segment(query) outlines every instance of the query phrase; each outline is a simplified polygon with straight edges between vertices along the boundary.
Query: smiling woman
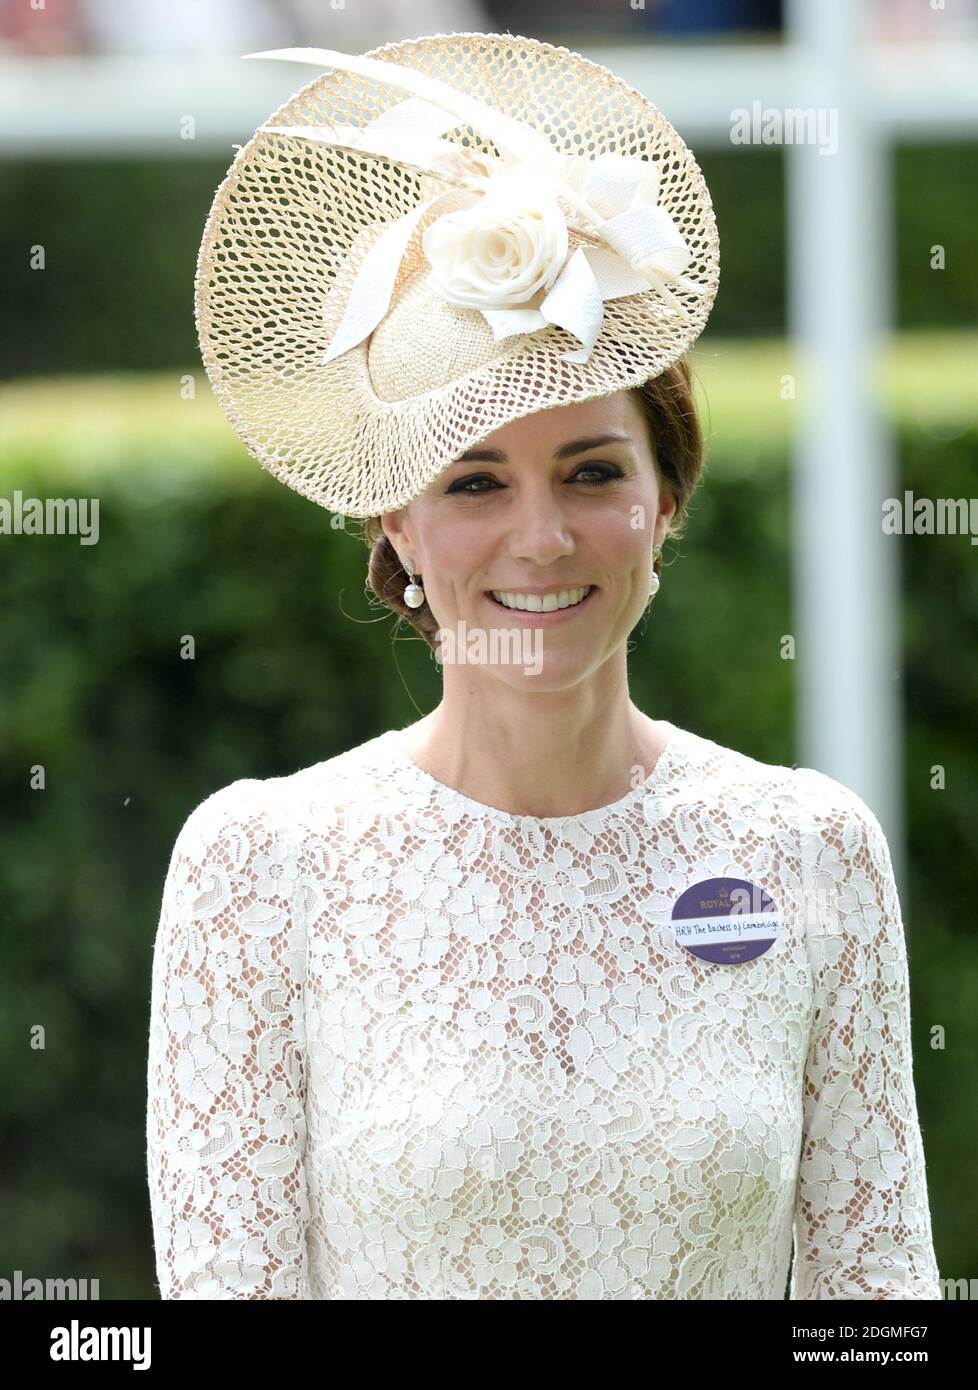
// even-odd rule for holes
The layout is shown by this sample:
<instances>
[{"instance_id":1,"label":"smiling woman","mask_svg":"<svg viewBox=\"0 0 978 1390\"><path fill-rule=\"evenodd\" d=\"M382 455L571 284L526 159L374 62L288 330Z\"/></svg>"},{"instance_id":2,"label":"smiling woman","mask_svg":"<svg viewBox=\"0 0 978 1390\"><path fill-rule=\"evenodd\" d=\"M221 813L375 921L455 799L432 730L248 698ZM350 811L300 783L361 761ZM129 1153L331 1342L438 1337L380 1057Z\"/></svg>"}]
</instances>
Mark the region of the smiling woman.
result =
<instances>
[{"instance_id":1,"label":"smiling woman","mask_svg":"<svg viewBox=\"0 0 978 1390\"><path fill-rule=\"evenodd\" d=\"M661 374L626 392L640 409L648 431L648 445L653 455L659 484L677 503L665 535L676 540L684 531L688 505L700 481L703 467L704 443L692 390L692 370L685 355ZM427 601L416 609L405 603L404 592L411 580L381 525L380 517L367 517L358 533L369 549L367 585L386 607L409 622L433 650L437 650L436 636L439 624ZM443 475L452 477L451 487L469 486L472 480L486 475L462 473L455 464ZM600 471L586 459L575 462L571 474L590 468ZM657 552L652 563L656 575L661 571L661 557ZM485 452L477 447L467 451L467 456L485 457ZM484 484L472 488L471 495L492 490Z\"/></svg>"},{"instance_id":2,"label":"smiling woman","mask_svg":"<svg viewBox=\"0 0 978 1390\"><path fill-rule=\"evenodd\" d=\"M686 353L703 329L718 282L718 246L710 196L692 154L651 101L582 56L519 36L456 34L406 41L366 56L289 49L328 68L243 149L216 200L200 253L197 308L207 363L240 433L281 481L345 518L364 518L371 589L434 647L455 628L474 629L489 655L442 663L442 702L424 718L286 775L236 781L193 811L174 845L155 946L149 1062L148 1158L160 1289L165 1298L362 1299L768 1299L793 1298L938 1298L912 1074L906 956L891 866L878 821L854 793L815 770L770 766L637 708L628 694L628 640L657 588L660 546L682 529L704 460ZM513 661L501 640L535 638L540 661Z\"/></svg>"}]
</instances>

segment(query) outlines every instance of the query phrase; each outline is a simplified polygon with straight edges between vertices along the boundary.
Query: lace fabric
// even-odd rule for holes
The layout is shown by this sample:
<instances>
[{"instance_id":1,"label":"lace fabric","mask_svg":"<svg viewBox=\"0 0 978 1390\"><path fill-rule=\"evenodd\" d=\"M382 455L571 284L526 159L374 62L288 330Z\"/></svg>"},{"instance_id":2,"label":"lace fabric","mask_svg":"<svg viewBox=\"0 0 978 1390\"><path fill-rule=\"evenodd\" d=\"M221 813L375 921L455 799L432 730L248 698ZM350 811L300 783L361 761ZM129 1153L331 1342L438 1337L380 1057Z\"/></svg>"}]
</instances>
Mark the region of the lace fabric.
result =
<instances>
[{"instance_id":1,"label":"lace fabric","mask_svg":"<svg viewBox=\"0 0 978 1390\"><path fill-rule=\"evenodd\" d=\"M207 797L182 825L167 872L153 964L148 1073L147 1162L159 1289L165 1299L783 1299L809 1299L940 1299L912 1069L907 955L887 842L873 813L853 792L817 771L767 765L662 720L669 739L648 780L612 805L570 817L519 817L468 799L415 766L398 729L288 777L240 780ZM730 875L759 885L779 906L781 926L772 948L735 966L704 961L674 939L671 907L692 882Z\"/></svg>"}]
</instances>

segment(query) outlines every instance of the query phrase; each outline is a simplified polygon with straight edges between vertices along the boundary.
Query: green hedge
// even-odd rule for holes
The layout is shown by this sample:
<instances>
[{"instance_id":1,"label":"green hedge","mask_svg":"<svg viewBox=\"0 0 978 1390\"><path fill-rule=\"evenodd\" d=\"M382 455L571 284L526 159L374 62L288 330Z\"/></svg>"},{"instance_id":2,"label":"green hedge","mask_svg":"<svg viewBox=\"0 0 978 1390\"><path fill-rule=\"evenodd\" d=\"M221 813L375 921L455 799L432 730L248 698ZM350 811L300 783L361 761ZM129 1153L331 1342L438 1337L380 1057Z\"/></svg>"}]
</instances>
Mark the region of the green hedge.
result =
<instances>
[{"instance_id":1,"label":"green hedge","mask_svg":"<svg viewBox=\"0 0 978 1390\"><path fill-rule=\"evenodd\" d=\"M434 706L440 678L425 645L412 637L389 649L393 619L370 607L364 592L365 549L321 510L274 481L242 450L198 372L198 400L180 401L178 377L44 380L0 390L0 495L100 497L100 544L82 547L76 537L0 537L0 576L6 601L0 639L2 756L4 1085L0 1097L4 1270L100 1278L102 1297L154 1296L144 1144L146 1043L152 950L168 856L183 820L201 799L239 776L275 776L324 759ZM978 1202L971 1178L971 1138L976 1128L978 952L974 930L978 601L975 554L966 537L902 537L907 734L905 767L911 847L908 901L916 1073L941 1271L950 1277L975 1271ZM710 463L679 553L668 550L661 595L632 638L631 691L640 707L767 761L794 763L794 670L778 653L781 635L792 630L787 442L791 416L776 387L788 360L783 346L711 339L696 358L709 407ZM963 364L974 359L974 339L899 344L886 386L897 416L903 486L923 495L970 496L978 476L978 442ZM934 761L948 767L947 791L928 790ZM46 792L28 791L28 768L46 768ZM46 1050L29 1050L29 1028L46 1027ZM946 1027L947 1051L930 1050L934 1024ZM196 638L196 660L179 659L183 635ZM832 517L826 516L827 563L831 563Z\"/></svg>"},{"instance_id":2,"label":"green hedge","mask_svg":"<svg viewBox=\"0 0 978 1390\"><path fill-rule=\"evenodd\" d=\"M210 202L232 159L197 156L189 145L178 159L68 159L0 163L0 264L4 265L4 334L0 342L0 377L75 371L81 362L92 371L167 369L194 360L193 276L199 242ZM978 320L978 283L973 246L976 220L975 143L895 146L892 159L897 327L972 327ZM783 151L773 147L704 148L696 152L714 201L721 242L721 279L710 327L719 335L767 335L785 332L785 196ZM936 242L946 246L946 269L930 269L930 249ZM44 246L46 270L30 270L30 248Z\"/></svg>"}]
</instances>

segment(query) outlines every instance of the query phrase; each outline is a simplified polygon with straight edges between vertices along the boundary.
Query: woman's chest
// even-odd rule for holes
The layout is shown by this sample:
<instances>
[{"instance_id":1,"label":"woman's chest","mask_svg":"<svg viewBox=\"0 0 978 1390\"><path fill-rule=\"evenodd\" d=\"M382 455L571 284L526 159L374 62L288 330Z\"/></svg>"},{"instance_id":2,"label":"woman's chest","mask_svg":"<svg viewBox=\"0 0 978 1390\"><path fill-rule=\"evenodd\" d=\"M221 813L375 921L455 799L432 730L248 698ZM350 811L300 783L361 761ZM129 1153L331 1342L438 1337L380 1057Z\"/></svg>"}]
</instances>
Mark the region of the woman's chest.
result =
<instances>
[{"instance_id":1,"label":"woman's chest","mask_svg":"<svg viewBox=\"0 0 978 1390\"><path fill-rule=\"evenodd\" d=\"M798 1078L810 1021L812 990L798 867L787 842L748 845L702 834L702 827L681 824L651 843L625 829L598 844L531 834L492 835L482 826L453 836L418 833L416 844L378 829L342 855L322 857L322 872L305 876L308 1018L323 1054L369 1060L371 1074L410 1056L430 1067L439 1063L522 1076L530 1085L615 1087L628 1073L640 1078L651 1098L673 1090L680 1074L694 1093L735 1095L749 1085L752 1094ZM689 912L718 916L714 897L694 892L696 886L747 883L772 912L763 950L749 959L696 948L689 934Z\"/></svg>"},{"instance_id":2,"label":"woman's chest","mask_svg":"<svg viewBox=\"0 0 978 1390\"><path fill-rule=\"evenodd\" d=\"M687 951L673 929L671 907L693 881L745 866L732 859L659 857L625 867L610 854L583 861L569 851L528 865L497 853L491 862L451 855L391 864L369 852L359 891L323 901L310 919L305 1020L307 1044L311 1164L323 1189L346 1191L351 1212L403 1204L422 1225L441 1211L464 1223L489 1218L546 1221L550 1232L570 1240L578 1217L591 1229L602 1206L611 1231L634 1230L652 1218L682 1246L694 1245L708 1232L743 1230L750 1213L780 1211L794 1182L802 1120L802 1078L811 1010L810 978L801 916L775 869L762 884L779 902L779 931L769 950L742 964L719 964Z\"/></svg>"}]
</instances>

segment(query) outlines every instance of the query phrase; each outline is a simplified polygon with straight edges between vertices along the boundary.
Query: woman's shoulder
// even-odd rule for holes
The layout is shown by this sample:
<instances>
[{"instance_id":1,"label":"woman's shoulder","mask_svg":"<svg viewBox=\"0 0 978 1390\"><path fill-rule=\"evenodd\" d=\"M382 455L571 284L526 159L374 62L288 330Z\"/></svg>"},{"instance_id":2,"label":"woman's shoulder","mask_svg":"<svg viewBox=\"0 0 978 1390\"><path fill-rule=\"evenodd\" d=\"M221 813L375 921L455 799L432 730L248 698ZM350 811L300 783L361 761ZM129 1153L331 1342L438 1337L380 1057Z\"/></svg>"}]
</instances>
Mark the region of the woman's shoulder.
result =
<instances>
[{"instance_id":1,"label":"woman's shoulder","mask_svg":"<svg viewBox=\"0 0 978 1390\"><path fill-rule=\"evenodd\" d=\"M314 817L319 829L329 829L329 812L350 814L358 805L376 805L389 767L388 732L371 738L355 746L288 773L265 777L241 777L211 792L192 809L181 828L180 839L188 844L204 841L209 843L260 820L268 829L294 829L298 822Z\"/></svg>"},{"instance_id":2,"label":"woman's shoulder","mask_svg":"<svg viewBox=\"0 0 978 1390\"><path fill-rule=\"evenodd\" d=\"M877 817L859 794L846 784L815 768L766 761L688 730L679 730L687 756L692 786L709 787L716 799L729 801L754 796L758 805L767 798L775 804L807 817L825 831L858 825L872 835L882 835Z\"/></svg>"},{"instance_id":3,"label":"woman's shoulder","mask_svg":"<svg viewBox=\"0 0 978 1390\"><path fill-rule=\"evenodd\" d=\"M177 844L191 854L194 848L212 844L222 837L223 832L237 821L243 821L260 812L262 805L268 803L263 779L243 777L227 784L209 793L192 808L185 818L180 829Z\"/></svg>"}]
</instances>

